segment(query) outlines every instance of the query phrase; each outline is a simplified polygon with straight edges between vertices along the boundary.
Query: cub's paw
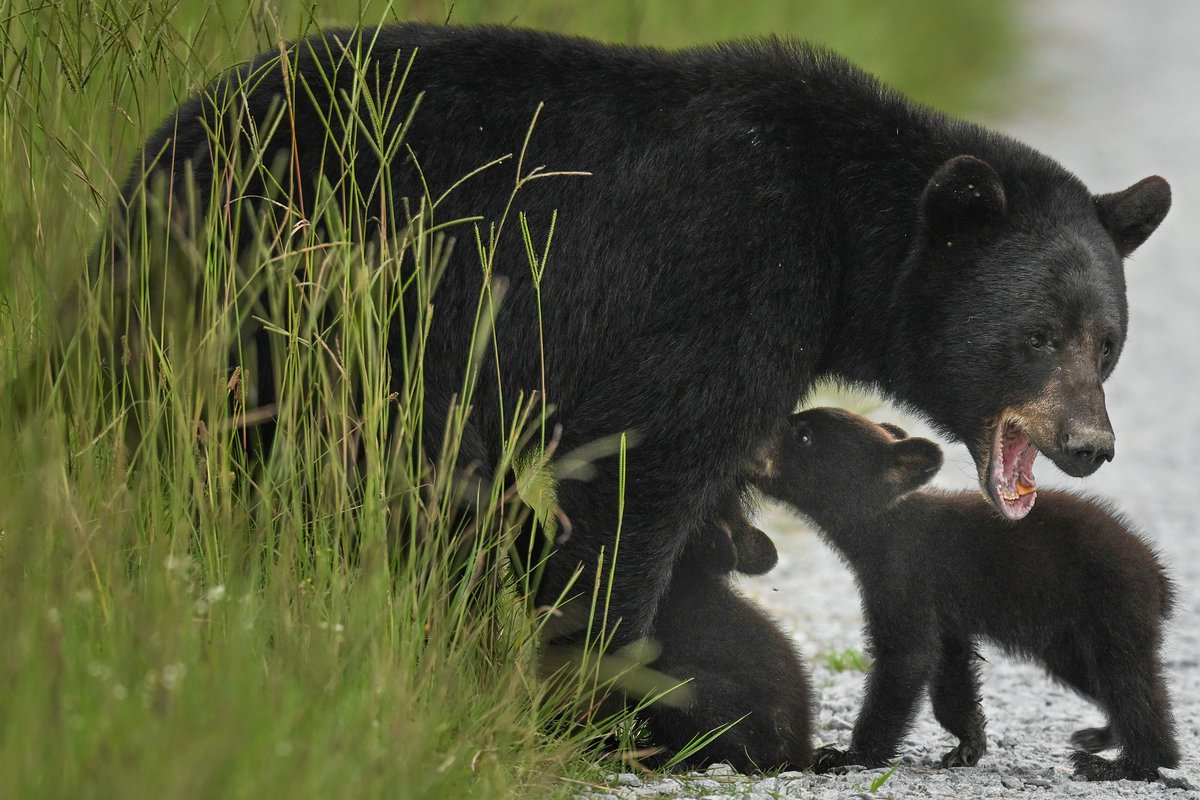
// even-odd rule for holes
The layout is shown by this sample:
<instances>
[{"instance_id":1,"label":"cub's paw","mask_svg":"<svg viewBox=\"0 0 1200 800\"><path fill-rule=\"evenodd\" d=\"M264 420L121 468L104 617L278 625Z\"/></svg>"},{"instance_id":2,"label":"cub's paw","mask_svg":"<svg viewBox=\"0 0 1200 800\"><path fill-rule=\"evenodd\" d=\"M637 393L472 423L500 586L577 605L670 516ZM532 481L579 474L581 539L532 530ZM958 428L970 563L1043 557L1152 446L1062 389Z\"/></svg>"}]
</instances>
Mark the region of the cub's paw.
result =
<instances>
[{"instance_id":1,"label":"cub's paw","mask_svg":"<svg viewBox=\"0 0 1200 800\"><path fill-rule=\"evenodd\" d=\"M1072 753L1071 759L1075 768L1074 776L1079 779L1093 781L1139 780L1146 781L1154 781L1158 779L1158 771L1156 767L1134 764L1123 758L1110 760L1094 754L1078 751Z\"/></svg>"},{"instance_id":2,"label":"cub's paw","mask_svg":"<svg viewBox=\"0 0 1200 800\"><path fill-rule=\"evenodd\" d=\"M851 749L841 750L832 746L824 746L815 751L813 761L813 771L817 773L827 773L840 774L846 772L846 767L853 765L859 765L867 767L883 766L885 762L868 759Z\"/></svg>"},{"instance_id":3,"label":"cub's paw","mask_svg":"<svg viewBox=\"0 0 1200 800\"><path fill-rule=\"evenodd\" d=\"M738 528L731 529L729 534L736 551L736 570L747 575L762 575L774 568L778 561L778 553L775 545L766 533L751 525L746 524Z\"/></svg>"},{"instance_id":4,"label":"cub's paw","mask_svg":"<svg viewBox=\"0 0 1200 800\"><path fill-rule=\"evenodd\" d=\"M977 743L964 741L943 755L941 762L942 768L965 767L973 767L977 765L981 757L986 751L986 745L982 742Z\"/></svg>"},{"instance_id":5,"label":"cub's paw","mask_svg":"<svg viewBox=\"0 0 1200 800\"><path fill-rule=\"evenodd\" d=\"M1079 730L1071 735L1070 742L1072 746L1081 751L1093 754L1115 747L1117 743L1110 727L1088 728Z\"/></svg>"}]
</instances>

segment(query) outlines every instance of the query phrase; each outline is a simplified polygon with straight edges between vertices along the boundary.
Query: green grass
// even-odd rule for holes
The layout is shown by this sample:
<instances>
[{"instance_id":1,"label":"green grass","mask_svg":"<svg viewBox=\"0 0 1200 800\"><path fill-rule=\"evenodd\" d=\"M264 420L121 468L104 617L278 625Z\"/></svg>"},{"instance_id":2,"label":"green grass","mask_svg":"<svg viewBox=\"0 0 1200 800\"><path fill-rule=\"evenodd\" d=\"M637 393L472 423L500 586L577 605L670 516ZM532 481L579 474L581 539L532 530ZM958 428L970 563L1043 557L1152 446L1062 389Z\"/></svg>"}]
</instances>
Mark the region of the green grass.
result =
<instances>
[{"instance_id":1,"label":"green grass","mask_svg":"<svg viewBox=\"0 0 1200 800\"><path fill-rule=\"evenodd\" d=\"M870 670L871 660L860 649L852 647L847 647L842 649L832 649L821 654L817 657L831 670L835 672L841 672L851 670L864 673Z\"/></svg>"},{"instance_id":2,"label":"green grass","mask_svg":"<svg viewBox=\"0 0 1200 800\"><path fill-rule=\"evenodd\" d=\"M389 389L383 338L403 290L431 297L450 244L478 251L482 265L476 370L489 366L488 322L498 297L485 277L492 240L416 201L408 218L391 221L391 261L346 244L290 250L280 261L249 264L251 296L231 297L220 288L248 277L221 248L179 253L200 292L197 306L164 318L138 280L121 300L153 322L130 347L129 385L112 390L94 366L114 300L100 290L74 291L136 147L173 106L223 68L322 24L448 16L443 2L376 4L331 0L312 12L292 2L69 0L52 4L0 4L0 388L0 797L532 797L571 794L571 779L592 779L601 767L580 746L601 728L565 726L598 679L595 670L577 670L556 684L539 679L537 627L495 558L532 514L550 526L552 489L537 479L549 442L538 397L512 410L506 459L521 466L517 487L470 484L452 467L465 411L455 416L435 469L421 450L421 330L413 330L403 392ZM832 44L922 98L956 110L987 105L986 80L1001 74L1013 55L1013 26L1001 2L930 2L918 14L894 4L766 1L750 9L703 1L680 13L675 3L472 2L454 4L454 21L515 22L622 40L677 45L766 31L804 35ZM286 433L265 465L247 457L265 401L247 392L257 364L237 336L256 299L278 310L272 335L284 397L273 411ZM37 413L18 415L16 377L29 362L43 364L62 308L70 308L70 366ZM533 273L554 268L550 232L527 229L518 196L504 236L525 236ZM471 489L479 512L475 530L458 530L451 511ZM333 233L362 222L338 217L331 187L325 219ZM638 666L646 657L629 654L599 670ZM453 564L468 565L472 582L456 581ZM395 149L398 141L363 141L360 145Z\"/></svg>"},{"instance_id":3,"label":"green grass","mask_svg":"<svg viewBox=\"0 0 1200 800\"><path fill-rule=\"evenodd\" d=\"M875 793L886 784L895 772L900 762L894 762L888 770L873 779L868 788L869 793Z\"/></svg>"}]
</instances>

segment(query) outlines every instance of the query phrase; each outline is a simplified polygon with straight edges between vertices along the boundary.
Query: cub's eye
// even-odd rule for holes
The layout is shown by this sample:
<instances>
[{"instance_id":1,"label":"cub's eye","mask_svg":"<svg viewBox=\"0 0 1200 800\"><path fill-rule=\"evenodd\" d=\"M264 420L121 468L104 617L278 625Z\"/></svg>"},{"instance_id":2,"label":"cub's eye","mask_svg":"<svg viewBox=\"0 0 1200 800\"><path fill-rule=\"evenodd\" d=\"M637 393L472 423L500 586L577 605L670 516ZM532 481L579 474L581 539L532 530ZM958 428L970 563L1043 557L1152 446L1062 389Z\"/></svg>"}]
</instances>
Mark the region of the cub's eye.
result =
<instances>
[{"instance_id":1,"label":"cub's eye","mask_svg":"<svg viewBox=\"0 0 1200 800\"><path fill-rule=\"evenodd\" d=\"M1033 333L1026 340L1026 345L1031 348L1037 350L1043 350L1048 344L1048 337L1042 333Z\"/></svg>"},{"instance_id":2,"label":"cub's eye","mask_svg":"<svg viewBox=\"0 0 1200 800\"><path fill-rule=\"evenodd\" d=\"M810 446L813 442L813 437L811 431L808 427L802 427L795 431L795 439L798 444L805 447Z\"/></svg>"},{"instance_id":3,"label":"cub's eye","mask_svg":"<svg viewBox=\"0 0 1200 800\"><path fill-rule=\"evenodd\" d=\"M1106 360L1111 357L1114 350L1114 343L1110 340L1105 340L1102 345L1101 351L1102 359Z\"/></svg>"}]
</instances>

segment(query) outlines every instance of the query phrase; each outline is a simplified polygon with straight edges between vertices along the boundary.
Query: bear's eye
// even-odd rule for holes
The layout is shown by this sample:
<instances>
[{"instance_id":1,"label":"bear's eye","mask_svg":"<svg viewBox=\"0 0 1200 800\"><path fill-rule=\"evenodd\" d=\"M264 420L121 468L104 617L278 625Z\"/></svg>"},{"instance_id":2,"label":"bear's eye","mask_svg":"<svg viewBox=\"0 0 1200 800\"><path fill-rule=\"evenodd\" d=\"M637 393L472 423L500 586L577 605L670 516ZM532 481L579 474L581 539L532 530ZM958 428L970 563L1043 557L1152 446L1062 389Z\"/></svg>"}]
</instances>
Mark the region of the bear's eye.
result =
<instances>
[{"instance_id":1,"label":"bear's eye","mask_svg":"<svg viewBox=\"0 0 1200 800\"><path fill-rule=\"evenodd\" d=\"M1039 332L1039 333L1030 334L1026 340L1026 345L1035 350L1043 350L1048 344L1048 337L1044 334Z\"/></svg>"},{"instance_id":2,"label":"bear's eye","mask_svg":"<svg viewBox=\"0 0 1200 800\"><path fill-rule=\"evenodd\" d=\"M802 446L806 447L812 445L813 439L810 429L807 427L802 427L795 432L795 440Z\"/></svg>"},{"instance_id":3,"label":"bear's eye","mask_svg":"<svg viewBox=\"0 0 1200 800\"><path fill-rule=\"evenodd\" d=\"M1114 350L1114 345L1112 341L1107 339L1103 342L1101 351L1102 359L1106 361L1110 358Z\"/></svg>"}]
</instances>

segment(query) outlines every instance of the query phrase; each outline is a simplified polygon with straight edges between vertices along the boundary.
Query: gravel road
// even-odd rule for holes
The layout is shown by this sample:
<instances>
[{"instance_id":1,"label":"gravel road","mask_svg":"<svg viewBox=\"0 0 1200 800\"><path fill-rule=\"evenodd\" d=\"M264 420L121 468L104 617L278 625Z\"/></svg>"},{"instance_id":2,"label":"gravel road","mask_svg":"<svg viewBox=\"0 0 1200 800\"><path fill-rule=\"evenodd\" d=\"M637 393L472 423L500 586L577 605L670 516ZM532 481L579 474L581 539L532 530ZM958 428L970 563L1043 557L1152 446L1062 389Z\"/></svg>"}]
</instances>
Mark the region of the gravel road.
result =
<instances>
[{"instance_id":1,"label":"gravel road","mask_svg":"<svg viewBox=\"0 0 1200 800\"><path fill-rule=\"evenodd\" d=\"M1068 735L1079 727L1101 725L1104 718L1094 706L1048 680L1039 669L986 649L982 675L989 750L977 768L940 770L933 763L954 742L935 723L926 704L902 752L899 768L873 795L868 789L881 770L832 777L793 773L763 779L735 776L718 766L708 774L656 780L631 774L613 775L608 789L597 788L591 797L774 797L869 798L1030 796L1047 798L1200 797L1200 527L1197 394L1200 390L1200 272L1194 258L1200 251L1200 59L1200 5L1161 0L1142 2L1060 0L1026 6L1033 43L1025 69L1031 81L1014 89L1024 113L986 122L1056 157L1097 192L1118 190L1149 174L1161 174L1172 183L1175 205L1163 226L1126 265L1131 311L1130 338L1118 369L1107 384L1109 410L1118 438L1117 458L1086 482L1068 479L1042 458L1036 465L1040 485L1081 488L1112 499L1156 541L1181 593L1169 630L1166 657L1184 763L1163 782L1091 784L1070 780ZM780 547L780 565L765 577L742 580L742 589L769 609L793 635L811 665L818 702L817 741L847 743L860 696L863 674L852 669L832 670L825 654L863 646L857 596L850 574L803 524L779 509L767 509L759 522ZM975 473L964 447L951 446L938 484L948 487L973 487ZM929 432L920 422L886 406L870 416L900 422L913 434Z\"/></svg>"}]
</instances>

